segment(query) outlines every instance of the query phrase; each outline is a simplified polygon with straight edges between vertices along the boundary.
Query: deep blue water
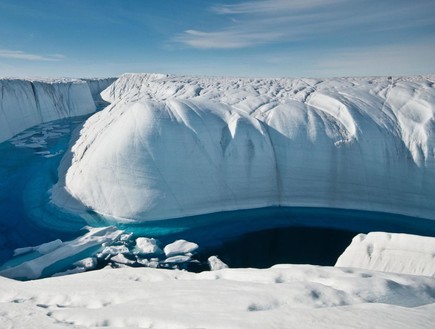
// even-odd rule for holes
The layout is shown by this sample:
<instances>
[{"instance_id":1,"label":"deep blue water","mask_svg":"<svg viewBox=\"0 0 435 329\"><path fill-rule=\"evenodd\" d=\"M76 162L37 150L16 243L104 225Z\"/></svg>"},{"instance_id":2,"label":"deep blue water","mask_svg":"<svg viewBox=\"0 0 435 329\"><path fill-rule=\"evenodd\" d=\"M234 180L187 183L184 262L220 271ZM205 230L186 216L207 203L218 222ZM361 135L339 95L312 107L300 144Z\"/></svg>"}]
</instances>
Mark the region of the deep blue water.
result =
<instances>
[{"instance_id":1,"label":"deep blue water","mask_svg":"<svg viewBox=\"0 0 435 329\"><path fill-rule=\"evenodd\" d=\"M356 234L377 231L400 232L431 236L435 236L435 221L384 213L334 209L273 207L248 210L232 211L136 225L117 225L132 234L130 245L137 236L157 237L163 245L181 238L198 243L200 247L197 257L196 270L205 269L204 264L207 256L216 255L233 267L267 267L277 263L307 263L333 265L336 259ZM83 219L60 211L49 203L49 189L57 180L57 171L60 161L70 142L72 132L79 128L87 116L60 120L40 125L27 130L9 141L0 144L0 265L12 258L13 249L37 245L57 239L70 240L82 234L80 229L87 224ZM104 225L111 224L110 220L92 213L93 224ZM61 267L67 268L68 264L64 262Z\"/></svg>"}]
</instances>

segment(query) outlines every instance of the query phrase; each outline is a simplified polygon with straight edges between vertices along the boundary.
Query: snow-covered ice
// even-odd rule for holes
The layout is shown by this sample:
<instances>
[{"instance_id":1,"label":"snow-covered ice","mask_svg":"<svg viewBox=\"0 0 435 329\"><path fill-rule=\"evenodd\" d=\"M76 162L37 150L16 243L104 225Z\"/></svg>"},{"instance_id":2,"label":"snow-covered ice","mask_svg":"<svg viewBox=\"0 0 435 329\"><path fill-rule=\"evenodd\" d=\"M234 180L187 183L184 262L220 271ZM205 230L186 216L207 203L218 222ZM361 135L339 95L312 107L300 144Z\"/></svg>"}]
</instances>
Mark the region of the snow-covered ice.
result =
<instances>
[{"instance_id":1,"label":"snow-covered ice","mask_svg":"<svg viewBox=\"0 0 435 329\"><path fill-rule=\"evenodd\" d=\"M144 221L183 217L220 211L275 206L329 207L386 212L435 219L435 145L434 124L435 98L434 77L295 79L262 79L208 78L151 74L125 74L101 93L103 98L113 104L89 119L60 169L60 180L53 190L52 199L57 206L77 212L81 209L90 209L119 221Z\"/></svg>"},{"instance_id":2,"label":"snow-covered ice","mask_svg":"<svg viewBox=\"0 0 435 329\"><path fill-rule=\"evenodd\" d=\"M435 320L435 278L421 276L376 272L367 270L301 265L281 265L266 269L227 269L196 274L185 271L137 268L106 269L61 277L25 282L19 282L0 277L0 327L17 329L33 327L46 328L93 328L97 327L158 328L262 328L389 328L432 328Z\"/></svg>"},{"instance_id":3,"label":"snow-covered ice","mask_svg":"<svg viewBox=\"0 0 435 329\"><path fill-rule=\"evenodd\" d=\"M360 234L353 238L352 242L338 259L335 266L342 267L353 267L379 271L431 276L435 277L435 238L405 234L396 234L381 232L372 232L368 234Z\"/></svg>"}]
</instances>

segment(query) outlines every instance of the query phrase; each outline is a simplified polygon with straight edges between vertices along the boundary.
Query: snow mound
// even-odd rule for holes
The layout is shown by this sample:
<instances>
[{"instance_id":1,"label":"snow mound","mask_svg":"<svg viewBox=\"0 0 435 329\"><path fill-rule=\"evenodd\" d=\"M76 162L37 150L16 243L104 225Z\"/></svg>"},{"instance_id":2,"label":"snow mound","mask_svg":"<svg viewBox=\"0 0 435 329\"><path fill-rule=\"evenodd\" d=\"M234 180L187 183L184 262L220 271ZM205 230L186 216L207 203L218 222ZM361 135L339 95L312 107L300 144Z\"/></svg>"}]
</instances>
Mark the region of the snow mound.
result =
<instances>
[{"instance_id":1,"label":"snow mound","mask_svg":"<svg viewBox=\"0 0 435 329\"><path fill-rule=\"evenodd\" d=\"M153 74L128 74L122 76L102 93L102 97L113 104L88 120L59 171L60 179L52 194L53 203L61 207L78 212L80 208L74 200L80 201L84 209L90 209L119 221L145 221L175 218L221 211L276 206L328 207L387 212L435 219L435 136L434 132L435 92L433 77L305 79L255 79L182 77Z\"/></svg>"},{"instance_id":2,"label":"snow mound","mask_svg":"<svg viewBox=\"0 0 435 329\"><path fill-rule=\"evenodd\" d=\"M368 234L360 234L353 238L352 242L338 259L335 266L340 267L355 267L379 271L431 276L435 277L435 238L405 234L396 234L380 232L372 232Z\"/></svg>"},{"instance_id":3,"label":"snow mound","mask_svg":"<svg viewBox=\"0 0 435 329\"><path fill-rule=\"evenodd\" d=\"M183 271L129 268L109 269L35 281L17 282L0 277L1 324L9 328L29 328L29 323L35 328L94 328L99 327L152 328L263 328L348 328L350 323L353 328L432 328L435 320L435 279L429 277L377 272L367 270L349 269L303 265L284 265L266 269L227 269L197 274Z\"/></svg>"}]
</instances>

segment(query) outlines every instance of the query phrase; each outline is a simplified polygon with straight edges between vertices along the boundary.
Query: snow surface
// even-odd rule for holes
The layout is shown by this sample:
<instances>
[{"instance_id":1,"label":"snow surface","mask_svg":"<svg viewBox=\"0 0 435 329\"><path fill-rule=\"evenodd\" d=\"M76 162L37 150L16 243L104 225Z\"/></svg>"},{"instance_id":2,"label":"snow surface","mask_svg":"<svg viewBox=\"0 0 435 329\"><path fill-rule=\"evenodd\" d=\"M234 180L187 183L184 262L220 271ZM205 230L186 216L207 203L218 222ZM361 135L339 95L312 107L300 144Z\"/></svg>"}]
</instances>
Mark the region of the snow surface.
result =
<instances>
[{"instance_id":1,"label":"snow surface","mask_svg":"<svg viewBox=\"0 0 435 329\"><path fill-rule=\"evenodd\" d=\"M405 234L394 234L382 232L372 232L368 234L360 234L353 238L352 242L338 259L335 266L342 267L355 267L378 271L393 272L418 275L435 276L435 238Z\"/></svg>"},{"instance_id":2,"label":"snow surface","mask_svg":"<svg viewBox=\"0 0 435 329\"><path fill-rule=\"evenodd\" d=\"M119 221L144 221L176 218L219 211L275 206L329 207L386 212L435 219L435 143L434 124L435 98L434 77L299 79L264 79L208 78L154 74L125 74L100 94L112 105L88 119L70 153L66 155L59 171L60 180L53 190L52 199L57 206L76 212L89 209Z\"/></svg>"},{"instance_id":3,"label":"snow surface","mask_svg":"<svg viewBox=\"0 0 435 329\"><path fill-rule=\"evenodd\" d=\"M120 327L135 328L262 328L410 328L432 328L435 321L435 278L352 269L303 265L281 265L266 269L226 269L196 274L183 271L136 268L107 269L73 275L26 282L19 282L0 277L0 328L90 328L101 327L116 328Z\"/></svg>"},{"instance_id":4,"label":"snow surface","mask_svg":"<svg viewBox=\"0 0 435 329\"><path fill-rule=\"evenodd\" d=\"M52 79L48 78L40 79L24 79L2 78L0 81L0 142L5 141L28 128L38 124L59 119L88 114L96 111L95 102L102 101L99 93L108 86L115 81L115 78L99 79Z\"/></svg>"}]
</instances>

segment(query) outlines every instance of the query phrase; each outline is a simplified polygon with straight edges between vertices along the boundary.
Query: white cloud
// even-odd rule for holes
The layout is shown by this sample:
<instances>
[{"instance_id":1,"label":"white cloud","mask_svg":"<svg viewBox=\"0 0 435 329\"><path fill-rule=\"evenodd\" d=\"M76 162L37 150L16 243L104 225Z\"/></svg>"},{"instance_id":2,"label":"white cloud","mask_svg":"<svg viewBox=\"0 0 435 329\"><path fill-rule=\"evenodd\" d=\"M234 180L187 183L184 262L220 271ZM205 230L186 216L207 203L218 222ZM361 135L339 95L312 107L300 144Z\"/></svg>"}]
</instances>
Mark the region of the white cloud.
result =
<instances>
[{"instance_id":1,"label":"white cloud","mask_svg":"<svg viewBox=\"0 0 435 329\"><path fill-rule=\"evenodd\" d=\"M186 30L174 39L179 42L195 48L213 49L245 48L268 43L291 42L295 40L319 38L319 36L329 35L336 38L346 33L360 33L391 30L392 31L417 26L422 26L435 23L435 3L430 1L414 2L401 1L394 3L390 0L379 3L375 1L329 0L260 0L242 2L235 4L221 5L212 7L211 10L218 15L229 16L226 24L219 29L208 31L194 29Z\"/></svg>"},{"instance_id":2,"label":"white cloud","mask_svg":"<svg viewBox=\"0 0 435 329\"><path fill-rule=\"evenodd\" d=\"M291 1L287 0L265 0L261 1L254 1L244 2L237 4L223 5L212 7L213 11L220 14L258 14L279 13L302 10L312 9L318 7L331 5L337 3L349 1L347 0L295 0Z\"/></svg>"},{"instance_id":3,"label":"white cloud","mask_svg":"<svg viewBox=\"0 0 435 329\"><path fill-rule=\"evenodd\" d=\"M281 37L283 33L273 32L258 32L236 31L233 30L216 32L205 32L193 30L188 30L182 35L178 36L177 40L182 42L190 46L197 48L210 49L208 48L223 49L245 48L260 43L266 43Z\"/></svg>"},{"instance_id":4,"label":"white cloud","mask_svg":"<svg viewBox=\"0 0 435 329\"><path fill-rule=\"evenodd\" d=\"M18 60L31 61L59 61L65 58L65 56L59 54L49 55L42 55L27 53L22 51L12 50L8 50L0 49L0 57L3 58L14 59Z\"/></svg>"},{"instance_id":5,"label":"white cloud","mask_svg":"<svg viewBox=\"0 0 435 329\"><path fill-rule=\"evenodd\" d=\"M210 31L188 30L177 36L175 40L196 48L210 49L212 48L219 49L242 48L283 40L291 40L297 38L306 33L308 28L312 30L319 26L319 20L327 18L324 14L319 15L318 11L323 7L334 4L348 1L350 0L297 0L293 1L281 0L263 0L259 1L244 2L237 4L216 6L212 8L212 11L218 14L225 15L238 16L238 19L231 19L232 24L216 31ZM333 14L332 16L328 15L328 19L335 19L337 15Z\"/></svg>"}]
</instances>

